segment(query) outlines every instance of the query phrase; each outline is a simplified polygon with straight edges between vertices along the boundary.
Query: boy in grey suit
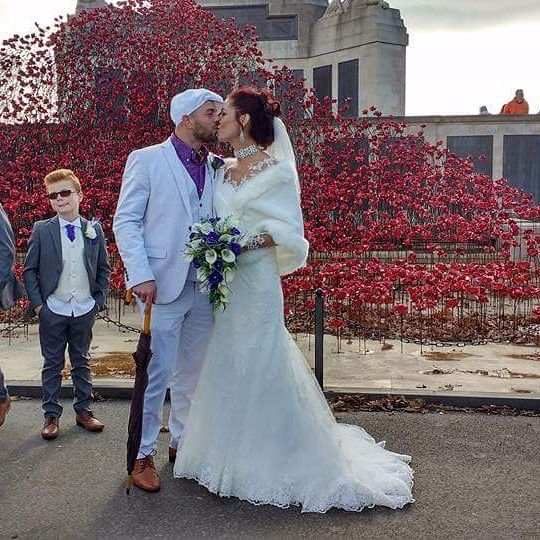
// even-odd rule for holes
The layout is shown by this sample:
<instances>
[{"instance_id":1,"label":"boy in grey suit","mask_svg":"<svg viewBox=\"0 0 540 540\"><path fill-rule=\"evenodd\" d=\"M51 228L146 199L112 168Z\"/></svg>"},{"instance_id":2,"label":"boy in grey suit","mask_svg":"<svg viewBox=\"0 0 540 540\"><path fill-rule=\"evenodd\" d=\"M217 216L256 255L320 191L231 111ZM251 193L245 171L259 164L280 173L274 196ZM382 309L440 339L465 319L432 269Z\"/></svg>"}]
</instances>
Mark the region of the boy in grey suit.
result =
<instances>
[{"instance_id":1,"label":"boy in grey suit","mask_svg":"<svg viewBox=\"0 0 540 540\"><path fill-rule=\"evenodd\" d=\"M12 289L15 278L12 269L15 258L15 252L13 232L7 216L1 204L0 205L0 308L6 310L10 308L13 301L17 299L13 297ZM0 427L4 423L6 415L9 410L11 404L11 400L5 385L3 373L0 368Z\"/></svg>"},{"instance_id":2,"label":"boy in grey suit","mask_svg":"<svg viewBox=\"0 0 540 540\"><path fill-rule=\"evenodd\" d=\"M92 336L92 330L97 312L104 309L110 274L104 235L100 224L90 222L79 215L79 206L82 199L81 185L74 173L68 169L59 169L45 176L45 185L52 208L58 215L50 219L36 222L29 240L24 272L24 279L30 304L30 311L38 315L40 343L44 362L42 373L44 424L41 434L45 440L55 439L59 433L59 418L63 412L58 400L61 383L61 371L64 366L66 346L70 357L71 373L74 389L74 406L77 424L90 431L101 431L105 426L91 412L92 388L89 353Z\"/></svg>"}]
</instances>

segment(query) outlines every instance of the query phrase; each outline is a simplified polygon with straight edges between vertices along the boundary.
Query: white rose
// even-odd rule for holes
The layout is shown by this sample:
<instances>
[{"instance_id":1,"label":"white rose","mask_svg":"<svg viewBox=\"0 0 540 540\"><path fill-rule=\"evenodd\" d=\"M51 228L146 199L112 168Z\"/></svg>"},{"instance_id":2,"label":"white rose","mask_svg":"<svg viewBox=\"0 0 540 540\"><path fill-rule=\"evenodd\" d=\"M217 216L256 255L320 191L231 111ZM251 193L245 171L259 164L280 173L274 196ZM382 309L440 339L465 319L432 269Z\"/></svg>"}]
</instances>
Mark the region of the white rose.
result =
<instances>
[{"instance_id":1,"label":"white rose","mask_svg":"<svg viewBox=\"0 0 540 540\"><path fill-rule=\"evenodd\" d=\"M212 265L217 259L217 254L215 250L211 249L210 249L205 252L205 259L208 264Z\"/></svg>"},{"instance_id":2,"label":"white rose","mask_svg":"<svg viewBox=\"0 0 540 540\"><path fill-rule=\"evenodd\" d=\"M220 292L221 296L221 302L225 304L230 302L230 291L225 285L221 284L218 287L218 291Z\"/></svg>"},{"instance_id":3,"label":"white rose","mask_svg":"<svg viewBox=\"0 0 540 540\"><path fill-rule=\"evenodd\" d=\"M228 234L222 234L219 239L221 243L222 242L228 242L232 239L232 235Z\"/></svg>"},{"instance_id":4,"label":"white rose","mask_svg":"<svg viewBox=\"0 0 540 540\"><path fill-rule=\"evenodd\" d=\"M92 240L96 238L97 236L96 230L95 229L92 225L91 223L88 223L86 228L85 235L88 238Z\"/></svg>"},{"instance_id":5,"label":"white rose","mask_svg":"<svg viewBox=\"0 0 540 540\"><path fill-rule=\"evenodd\" d=\"M211 224L207 222L206 222L199 225L199 229L198 230L202 233L206 235L212 232L213 228Z\"/></svg>"},{"instance_id":6,"label":"white rose","mask_svg":"<svg viewBox=\"0 0 540 540\"><path fill-rule=\"evenodd\" d=\"M227 285L222 282L218 286L218 290L221 294L226 295L229 293L229 289L228 289Z\"/></svg>"},{"instance_id":7,"label":"white rose","mask_svg":"<svg viewBox=\"0 0 540 540\"><path fill-rule=\"evenodd\" d=\"M234 262L236 258L234 254L231 250L227 249L224 249L221 254L224 262L230 263Z\"/></svg>"},{"instance_id":8,"label":"white rose","mask_svg":"<svg viewBox=\"0 0 540 540\"><path fill-rule=\"evenodd\" d=\"M223 273L224 279L226 283L230 283L234 280L235 274L236 273L234 269L226 268Z\"/></svg>"}]
</instances>

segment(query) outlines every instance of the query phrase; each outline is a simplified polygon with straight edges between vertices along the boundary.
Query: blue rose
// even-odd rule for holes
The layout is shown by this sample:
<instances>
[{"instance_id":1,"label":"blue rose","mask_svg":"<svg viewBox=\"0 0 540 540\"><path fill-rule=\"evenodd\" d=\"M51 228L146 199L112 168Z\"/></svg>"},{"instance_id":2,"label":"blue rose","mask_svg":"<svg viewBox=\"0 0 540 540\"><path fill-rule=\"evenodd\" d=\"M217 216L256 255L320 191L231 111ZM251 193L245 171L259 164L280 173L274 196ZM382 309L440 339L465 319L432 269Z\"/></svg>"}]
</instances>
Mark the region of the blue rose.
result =
<instances>
[{"instance_id":1,"label":"blue rose","mask_svg":"<svg viewBox=\"0 0 540 540\"><path fill-rule=\"evenodd\" d=\"M208 276L208 282L212 285L216 286L220 284L223 280L223 276L222 275L219 271L215 270Z\"/></svg>"},{"instance_id":2,"label":"blue rose","mask_svg":"<svg viewBox=\"0 0 540 540\"><path fill-rule=\"evenodd\" d=\"M241 245L236 242L231 242L230 245L230 250L235 254L233 255L238 256L241 254L242 250L242 249Z\"/></svg>"},{"instance_id":3,"label":"blue rose","mask_svg":"<svg viewBox=\"0 0 540 540\"><path fill-rule=\"evenodd\" d=\"M196 237L196 234L192 232L191 234L190 232L189 239L192 240Z\"/></svg>"},{"instance_id":4,"label":"blue rose","mask_svg":"<svg viewBox=\"0 0 540 540\"><path fill-rule=\"evenodd\" d=\"M240 231L237 228L233 227L234 228L231 228L230 234L234 236L240 235Z\"/></svg>"},{"instance_id":5,"label":"blue rose","mask_svg":"<svg viewBox=\"0 0 540 540\"><path fill-rule=\"evenodd\" d=\"M200 263L197 259L193 259L193 264L196 269L200 268L201 264Z\"/></svg>"},{"instance_id":6,"label":"blue rose","mask_svg":"<svg viewBox=\"0 0 540 540\"><path fill-rule=\"evenodd\" d=\"M223 261L219 259L213 264L213 268L217 270L217 271L221 271L223 267Z\"/></svg>"},{"instance_id":7,"label":"blue rose","mask_svg":"<svg viewBox=\"0 0 540 540\"><path fill-rule=\"evenodd\" d=\"M210 232L205 238L207 244L212 246L215 245L219 244L219 239L220 237L218 233L214 232Z\"/></svg>"}]
</instances>

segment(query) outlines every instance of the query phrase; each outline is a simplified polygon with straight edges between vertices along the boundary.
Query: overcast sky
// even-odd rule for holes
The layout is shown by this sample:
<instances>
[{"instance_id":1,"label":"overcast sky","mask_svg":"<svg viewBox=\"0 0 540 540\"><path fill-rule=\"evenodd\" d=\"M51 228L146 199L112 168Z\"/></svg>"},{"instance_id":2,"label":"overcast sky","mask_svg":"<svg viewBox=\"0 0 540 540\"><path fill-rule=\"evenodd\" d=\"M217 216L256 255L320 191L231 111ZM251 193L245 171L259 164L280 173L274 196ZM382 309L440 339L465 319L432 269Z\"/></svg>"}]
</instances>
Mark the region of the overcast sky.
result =
<instances>
[{"instance_id":1,"label":"overcast sky","mask_svg":"<svg viewBox=\"0 0 540 540\"><path fill-rule=\"evenodd\" d=\"M480 105L486 104L491 112L498 112L502 104L510 100L516 88L522 88L534 114L540 111L540 70L538 66L537 55L540 50L540 0L388 0L391 6L400 10L409 34L410 42L407 52L407 114L476 114ZM0 0L0 40L13 34L32 31L34 21L45 23L52 21L55 15L74 11L76 0Z\"/></svg>"}]
</instances>

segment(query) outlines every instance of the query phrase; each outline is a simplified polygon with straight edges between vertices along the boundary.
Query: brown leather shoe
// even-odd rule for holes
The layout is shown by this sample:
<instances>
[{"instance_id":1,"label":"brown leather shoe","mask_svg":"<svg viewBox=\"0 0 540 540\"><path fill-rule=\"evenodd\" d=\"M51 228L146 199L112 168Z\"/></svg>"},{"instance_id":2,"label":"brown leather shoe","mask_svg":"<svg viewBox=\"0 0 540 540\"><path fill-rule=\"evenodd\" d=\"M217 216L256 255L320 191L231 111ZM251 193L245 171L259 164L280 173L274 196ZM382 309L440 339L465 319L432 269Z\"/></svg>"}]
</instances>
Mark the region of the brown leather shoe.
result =
<instances>
[{"instance_id":1,"label":"brown leather shoe","mask_svg":"<svg viewBox=\"0 0 540 540\"><path fill-rule=\"evenodd\" d=\"M41 434L42 438L46 440L53 440L57 438L59 434L60 430L59 425L59 418L49 416L45 416L44 425Z\"/></svg>"},{"instance_id":2,"label":"brown leather shoe","mask_svg":"<svg viewBox=\"0 0 540 540\"><path fill-rule=\"evenodd\" d=\"M11 398L8 396L6 400L0 403L0 426L2 426L5 420L5 418L10 408L11 404Z\"/></svg>"},{"instance_id":3,"label":"brown leather shoe","mask_svg":"<svg viewBox=\"0 0 540 540\"><path fill-rule=\"evenodd\" d=\"M103 423L93 416L93 413L84 411L84 412L76 414L76 421L77 425L81 426L86 430L92 432L100 432L104 429L105 425Z\"/></svg>"},{"instance_id":4,"label":"brown leather shoe","mask_svg":"<svg viewBox=\"0 0 540 540\"><path fill-rule=\"evenodd\" d=\"M161 487L161 483L155 467L154 461L152 455L144 458L136 460L132 476L133 484L144 491L153 492L159 491Z\"/></svg>"},{"instance_id":5,"label":"brown leather shoe","mask_svg":"<svg viewBox=\"0 0 540 540\"><path fill-rule=\"evenodd\" d=\"M175 463L176 458L177 454L177 449L175 448L169 447L168 450L169 462L171 463Z\"/></svg>"}]
</instances>

